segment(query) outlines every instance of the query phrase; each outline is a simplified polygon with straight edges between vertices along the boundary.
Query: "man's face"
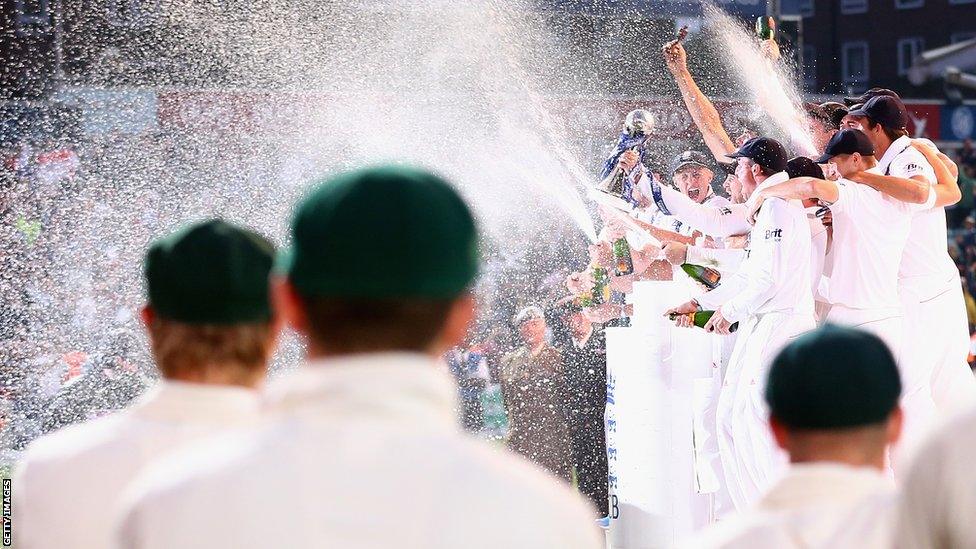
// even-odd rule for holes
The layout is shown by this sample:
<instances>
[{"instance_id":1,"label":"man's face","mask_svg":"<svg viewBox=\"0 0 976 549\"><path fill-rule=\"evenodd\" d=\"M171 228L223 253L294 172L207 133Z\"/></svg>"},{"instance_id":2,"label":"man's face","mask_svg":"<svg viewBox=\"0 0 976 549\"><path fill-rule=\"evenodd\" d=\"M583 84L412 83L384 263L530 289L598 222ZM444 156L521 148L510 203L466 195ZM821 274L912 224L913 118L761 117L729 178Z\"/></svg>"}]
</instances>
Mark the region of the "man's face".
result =
<instances>
[{"instance_id":1,"label":"man's face","mask_svg":"<svg viewBox=\"0 0 976 549\"><path fill-rule=\"evenodd\" d=\"M723 187L733 203L740 203L744 202L742 195L742 186L738 179L735 175L728 175L723 183Z\"/></svg>"},{"instance_id":2,"label":"man's face","mask_svg":"<svg viewBox=\"0 0 976 549\"><path fill-rule=\"evenodd\" d=\"M862 125L863 117L856 117L849 115L845 115L842 119L840 125L840 129L851 129L862 130Z\"/></svg>"},{"instance_id":3,"label":"man's face","mask_svg":"<svg viewBox=\"0 0 976 549\"><path fill-rule=\"evenodd\" d=\"M534 317L523 321L519 327L520 333L525 343L530 346L535 346L543 342L545 338L546 326L545 319Z\"/></svg>"},{"instance_id":4,"label":"man's face","mask_svg":"<svg viewBox=\"0 0 976 549\"><path fill-rule=\"evenodd\" d=\"M862 167L861 156L857 153L849 154L837 155L831 158L829 163L834 165L842 177L846 177L860 171Z\"/></svg>"},{"instance_id":5,"label":"man's face","mask_svg":"<svg viewBox=\"0 0 976 549\"><path fill-rule=\"evenodd\" d=\"M579 339L585 336L590 326L590 323L581 312L575 312L566 316L565 319L566 324L573 336Z\"/></svg>"},{"instance_id":6,"label":"man's face","mask_svg":"<svg viewBox=\"0 0 976 549\"><path fill-rule=\"evenodd\" d=\"M752 166L755 164L748 158L738 158L735 174L741 186L741 196L744 201L748 200L754 190L758 184L753 174Z\"/></svg>"},{"instance_id":7,"label":"man's face","mask_svg":"<svg viewBox=\"0 0 976 549\"><path fill-rule=\"evenodd\" d=\"M714 175L712 171L701 166L691 165L683 168L676 172L673 177L673 181L679 190L693 200L700 203L708 196L708 188Z\"/></svg>"}]
</instances>

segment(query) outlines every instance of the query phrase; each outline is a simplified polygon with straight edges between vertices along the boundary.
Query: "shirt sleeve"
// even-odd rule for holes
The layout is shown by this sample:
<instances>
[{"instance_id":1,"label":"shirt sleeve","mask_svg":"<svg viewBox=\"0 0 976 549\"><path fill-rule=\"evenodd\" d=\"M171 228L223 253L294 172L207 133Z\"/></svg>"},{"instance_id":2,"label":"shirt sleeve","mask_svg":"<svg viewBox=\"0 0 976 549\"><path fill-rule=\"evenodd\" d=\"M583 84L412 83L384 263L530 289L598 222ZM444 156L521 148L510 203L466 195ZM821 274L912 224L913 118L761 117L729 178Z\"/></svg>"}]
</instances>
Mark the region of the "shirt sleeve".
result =
<instances>
[{"instance_id":1,"label":"shirt sleeve","mask_svg":"<svg viewBox=\"0 0 976 549\"><path fill-rule=\"evenodd\" d=\"M741 292L747 285L748 281L746 277L741 271L738 271L729 276L723 276L721 283L718 287L695 298L703 310L716 310L733 297Z\"/></svg>"},{"instance_id":2,"label":"shirt sleeve","mask_svg":"<svg viewBox=\"0 0 976 549\"><path fill-rule=\"evenodd\" d=\"M838 192L838 196L837 200L830 204L829 207L832 213L851 212L855 209L858 203L856 196L859 191L857 183L844 179L840 179L835 182Z\"/></svg>"},{"instance_id":3,"label":"shirt sleeve","mask_svg":"<svg viewBox=\"0 0 976 549\"><path fill-rule=\"evenodd\" d=\"M747 219L748 207L744 204L733 204L718 207L702 205L692 200L682 193L654 181L651 185L653 199L658 208L666 214L671 215L693 228L713 237L721 237L747 233L752 229Z\"/></svg>"},{"instance_id":4,"label":"shirt sleeve","mask_svg":"<svg viewBox=\"0 0 976 549\"><path fill-rule=\"evenodd\" d=\"M745 287L737 294L722 305L721 312L726 319L733 322L738 321L751 314L772 297L777 289L777 285L789 275L788 255L784 250L792 247L797 238L797 229L792 222L787 201L779 199L766 200L760 211L752 241L749 260L750 266Z\"/></svg>"},{"instance_id":5,"label":"shirt sleeve","mask_svg":"<svg viewBox=\"0 0 976 549\"><path fill-rule=\"evenodd\" d=\"M944 450L940 445L932 443L938 439L932 439L928 446L922 450L910 468L903 482L902 493L899 500L894 541L897 549L931 549L954 546L948 542L948 525L946 520L947 506L953 503L946 501L946 488L942 476L946 469L942 454Z\"/></svg>"}]
</instances>

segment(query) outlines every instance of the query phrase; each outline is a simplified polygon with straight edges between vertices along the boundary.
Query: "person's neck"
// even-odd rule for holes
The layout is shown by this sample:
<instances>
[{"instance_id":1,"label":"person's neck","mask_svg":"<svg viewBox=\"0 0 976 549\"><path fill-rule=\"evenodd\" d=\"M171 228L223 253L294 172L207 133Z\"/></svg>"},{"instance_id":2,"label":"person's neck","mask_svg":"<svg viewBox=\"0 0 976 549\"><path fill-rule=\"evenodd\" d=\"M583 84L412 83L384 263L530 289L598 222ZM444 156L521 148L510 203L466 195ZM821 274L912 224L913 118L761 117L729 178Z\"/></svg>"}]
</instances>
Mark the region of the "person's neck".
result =
<instances>
[{"instance_id":1,"label":"person's neck","mask_svg":"<svg viewBox=\"0 0 976 549\"><path fill-rule=\"evenodd\" d=\"M892 145L893 141L889 139L886 135L882 134L881 135L874 144L875 150L875 157L878 158L882 157Z\"/></svg>"},{"instance_id":2,"label":"person's neck","mask_svg":"<svg viewBox=\"0 0 976 549\"><path fill-rule=\"evenodd\" d=\"M834 463L856 467L871 467L882 471L886 468L884 448L876 452L866 452L861 448L843 444L832 445L826 444L822 445L811 446L806 449L799 449L795 448L789 450L791 464Z\"/></svg>"},{"instance_id":3,"label":"person's neck","mask_svg":"<svg viewBox=\"0 0 976 549\"><path fill-rule=\"evenodd\" d=\"M179 372L174 375L163 375L164 379L175 381L203 385L241 387L251 389L257 388L266 376L267 368L249 369L244 366L236 365L208 365L191 372Z\"/></svg>"}]
</instances>

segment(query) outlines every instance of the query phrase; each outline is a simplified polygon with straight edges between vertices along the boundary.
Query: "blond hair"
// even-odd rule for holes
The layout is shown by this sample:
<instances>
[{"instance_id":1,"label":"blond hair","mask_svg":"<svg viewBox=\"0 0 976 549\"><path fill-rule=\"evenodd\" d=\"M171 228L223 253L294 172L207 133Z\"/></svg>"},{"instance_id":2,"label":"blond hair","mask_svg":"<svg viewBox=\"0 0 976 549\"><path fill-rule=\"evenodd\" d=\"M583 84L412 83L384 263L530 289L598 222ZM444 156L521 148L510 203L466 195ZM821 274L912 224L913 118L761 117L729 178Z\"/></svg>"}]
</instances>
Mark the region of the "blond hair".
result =
<instances>
[{"instance_id":1,"label":"blond hair","mask_svg":"<svg viewBox=\"0 0 976 549\"><path fill-rule=\"evenodd\" d=\"M272 349L272 324L267 322L225 325L205 324L189 324L156 317L149 327L150 343L156 364L164 377L182 379L199 377L216 368L222 369L222 376L249 378L265 368Z\"/></svg>"}]
</instances>

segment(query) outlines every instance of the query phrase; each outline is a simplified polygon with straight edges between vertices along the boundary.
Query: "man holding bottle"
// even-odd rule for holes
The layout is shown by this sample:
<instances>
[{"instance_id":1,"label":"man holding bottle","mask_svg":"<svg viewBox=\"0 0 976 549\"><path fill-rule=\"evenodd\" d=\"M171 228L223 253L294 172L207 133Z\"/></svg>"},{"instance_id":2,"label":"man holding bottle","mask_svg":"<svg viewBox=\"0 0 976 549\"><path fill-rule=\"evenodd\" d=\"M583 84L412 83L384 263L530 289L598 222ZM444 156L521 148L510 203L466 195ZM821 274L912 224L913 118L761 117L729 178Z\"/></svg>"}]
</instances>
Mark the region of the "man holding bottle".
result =
<instances>
[{"instance_id":1,"label":"man holding bottle","mask_svg":"<svg viewBox=\"0 0 976 549\"><path fill-rule=\"evenodd\" d=\"M772 356L793 337L815 327L811 277L795 275L810 272L811 250L810 228L800 201L776 200L760 210L751 234L746 256L735 274L724 278L720 287L666 312L684 314L705 310L715 311L704 327L709 332L727 334L734 323L739 322L738 336L726 374L717 414L723 469L735 507L743 509L754 501L768 484L773 470L783 463L769 435L761 395L765 373ZM760 190L787 180L787 153L780 143L770 138L760 137L749 140L729 157L738 159L737 175L744 183Z\"/></svg>"}]
</instances>

